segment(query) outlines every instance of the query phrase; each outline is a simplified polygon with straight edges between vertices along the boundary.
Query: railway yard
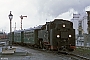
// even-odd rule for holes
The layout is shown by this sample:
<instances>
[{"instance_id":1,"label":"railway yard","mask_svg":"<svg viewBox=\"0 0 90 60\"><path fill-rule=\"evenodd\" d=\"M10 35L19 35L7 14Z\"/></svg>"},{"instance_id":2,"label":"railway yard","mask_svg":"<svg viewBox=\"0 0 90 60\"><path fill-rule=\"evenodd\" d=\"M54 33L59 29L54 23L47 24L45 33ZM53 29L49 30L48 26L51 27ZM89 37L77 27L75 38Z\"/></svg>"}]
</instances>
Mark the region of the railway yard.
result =
<instances>
[{"instance_id":1,"label":"railway yard","mask_svg":"<svg viewBox=\"0 0 90 60\"><path fill-rule=\"evenodd\" d=\"M8 32L8 23L0 22L5 24L1 25L1 27L0 29L3 31L0 31L0 60L90 60L90 11L87 10L90 10L90 6L88 2L84 1L70 1L70 4L68 1L67 3L63 1L51 1L53 0L48 1L44 1L44 2L40 0L40 2L38 1L26 1L25 0L24 5L21 1L20 6L24 6L23 7L19 7L20 11L23 8L25 8L23 12L26 14L27 15L23 15L19 16L19 17L21 20L19 24L18 16L19 12L22 13L22 11L17 12L17 9L16 11L17 13L14 12L14 15L13 15L11 10L9 15L8 15L10 22L10 31ZM19 5L14 5L15 3L15 1L13 2L14 4L12 5L10 3L12 2L8 2L8 4L5 4L10 6L10 8L7 8L13 10L13 8L12 6L14 6L18 8ZM28 16L27 20L23 21L25 22L22 21L24 17L26 17ZM16 15L17 18L16 18L13 20L13 16ZM6 17L0 19L4 21L7 21L4 19L2 19ZM15 26L12 22L12 19L15 23ZM30 10L28 9L26 7L30 7ZM27 10L26 13L25 13L25 9ZM17 23L19 25L16 25L16 21ZM31 2L32 3L27 3L27 2ZM9 10L6 9L7 10L5 13ZM1 17L4 16L3 14ZM6 24L7 24L7 26L5 25ZM5 9L3 10L5 11ZM1 13L3 13L2 11ZM28 5L29 4L31 5ZM31 15L32 14L34 15ZM20 25L20 28L19 26Z\"/></svg>"},{"instance_id":2,"label":"railway yard","mask_svg":"<svg viewBox=\"0 0 90 60\"><path fill-rule=\"evenodd\" d=\"M45 25L37 27L37 28L28 29L22 30L14 31L10 33L8 33L8 39L1 39L0 42L0 60L90 60L90 48L80 47L78 47L74 44L76 44L75 41L76 43L75 36L75 29L73 29L73 23L69 21L60 19L55 19L54 21L46 23Z\"/></svg>"},{"instance_id":3,"label":"railway yard","mask_svg":"<svg viewBox=\"0 0 90 60\"><path fill-rule=\"evenodd\" d=\"M64 54L53 51L48 51L35 48L34 49L32 48L20 46L12 46L16 48L16 52L13 54L2 54L0 53L0 59L3 60L90 60L90 53L89 55L90 50L89 49L87 54L86 51L88 50L83 50L82 52L82 48L80 51L80 49L76 49L74 52L68 54ZM0 52L2 51L2 47L0 47ZM71 54L73 53L74 55Z\"/></svg>"},{"instance_id":4,"label":"railway yard","mask_svg":"<svg viewBox=\"0 0 90 60\"><path fill-rule=\"evenodd\" d=\"M60 19L55 19L54 21L46 23L45 25L36 27L36 28L25 29L23 30L14 31L10 33L8 33L8 39L4 40L6 39L1 39L1 41L0 42L7 42L5 43L0 43L0 52L1 52L0 55L0 59L3 60L90 60L90 48L82 47L79 46L79 47L76 46L75 33L75 29L73 29L73 23L69 21Z\"/></svg>"}]
</instances>

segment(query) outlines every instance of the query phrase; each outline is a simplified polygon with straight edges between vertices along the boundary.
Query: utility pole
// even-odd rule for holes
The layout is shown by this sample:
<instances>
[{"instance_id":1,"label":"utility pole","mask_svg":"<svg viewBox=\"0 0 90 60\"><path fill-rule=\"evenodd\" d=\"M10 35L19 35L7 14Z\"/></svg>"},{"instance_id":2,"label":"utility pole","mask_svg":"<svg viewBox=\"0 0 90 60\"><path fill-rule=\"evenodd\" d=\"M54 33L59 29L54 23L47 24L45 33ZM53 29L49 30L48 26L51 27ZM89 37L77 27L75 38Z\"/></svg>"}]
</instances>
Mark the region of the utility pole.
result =
<instances>
[{"instance_id":1,"label":"utility pole","mask_svg":"<svg viewBox=\"0 0 90 60\"><path fill-rule=\"evenodd\" d=\"M13 30L16 30L16 21L15 24L15 29Z\"/></svg>"},{"instance_id":2,"label":"utility pole","mask_svg":"<svg viewBox=\"0 0 90 60\"><path fill-rule=\"evenodd\" d=\"M86 11L88 16L87 17L87 22L88 26L87 31L88 29L88 34L90 34L90 11Z\"/></svg>"},{"instance_id":3,"label":"utility pole","mask_svg":"<svg viewBox=\"0 0 90 60\"><path fill-rule=\"evenodd\" d=\"M20 19L21 17L21 31L22 29L22 21L23 17L28 17L26 16L22 16L21 14Z\"/></svg>"}]
</instances>

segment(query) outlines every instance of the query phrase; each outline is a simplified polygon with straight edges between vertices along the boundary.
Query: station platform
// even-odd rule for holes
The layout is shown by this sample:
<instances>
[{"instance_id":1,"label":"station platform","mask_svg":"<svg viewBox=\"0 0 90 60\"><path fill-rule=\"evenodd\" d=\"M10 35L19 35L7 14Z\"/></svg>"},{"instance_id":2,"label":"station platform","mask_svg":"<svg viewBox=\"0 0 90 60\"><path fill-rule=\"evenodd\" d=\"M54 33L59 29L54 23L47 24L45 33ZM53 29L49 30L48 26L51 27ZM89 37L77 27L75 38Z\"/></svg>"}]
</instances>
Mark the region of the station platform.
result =
<instances>
[{"instance_id":1,"label":"station platform","mask_svg":"<svg viewBox=\"0 0 90 60\"><path fill-rule=\"evenodd\" d=\"M4 47L0 47L0 55L17 55L18 57L18 55L22 56L26 55L24 56L28 55L28 52L24 50L13 46L12 48L6 47L8 48Z\"/></svg>"}]
</instances>

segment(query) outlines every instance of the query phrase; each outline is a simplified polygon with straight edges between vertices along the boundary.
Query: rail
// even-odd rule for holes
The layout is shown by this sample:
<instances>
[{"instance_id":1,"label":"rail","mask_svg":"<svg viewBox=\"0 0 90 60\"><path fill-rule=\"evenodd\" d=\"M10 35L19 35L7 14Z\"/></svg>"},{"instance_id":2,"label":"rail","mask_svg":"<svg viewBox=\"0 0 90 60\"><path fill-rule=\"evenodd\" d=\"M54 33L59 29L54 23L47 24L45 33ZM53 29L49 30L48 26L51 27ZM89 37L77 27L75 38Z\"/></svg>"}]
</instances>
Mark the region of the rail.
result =
<instances>
[{"instance_id":1,"label":"rail","mask_svg":"<svg viewBox=\"0 0 90 60\"><path fill-rule=\"evenodd\" d=\"M77 48L86 49L90 49L90 47L80 46L75 47Z\"/></svg>"}]
</instances>

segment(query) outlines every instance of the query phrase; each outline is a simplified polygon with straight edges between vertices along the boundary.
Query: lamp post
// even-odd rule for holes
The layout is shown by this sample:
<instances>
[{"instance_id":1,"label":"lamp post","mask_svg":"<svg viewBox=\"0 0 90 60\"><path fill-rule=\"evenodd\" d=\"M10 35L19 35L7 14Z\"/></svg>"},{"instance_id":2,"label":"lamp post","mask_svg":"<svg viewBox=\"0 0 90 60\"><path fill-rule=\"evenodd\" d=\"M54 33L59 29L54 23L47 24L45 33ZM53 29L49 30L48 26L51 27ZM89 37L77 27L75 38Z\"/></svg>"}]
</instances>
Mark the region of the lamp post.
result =
<instances>
[{"instance_id":1,"label":"lamp post","mask_svg":"<svg viewBox=\"0 0 90 60\"><path fill-rule=\"evenodd\" d=\"M11 13L11 10L9 16L8 14L10 21L10 48L12 48L12 23L11 23L13 16Z\"/></svg>"}]
</instances>

